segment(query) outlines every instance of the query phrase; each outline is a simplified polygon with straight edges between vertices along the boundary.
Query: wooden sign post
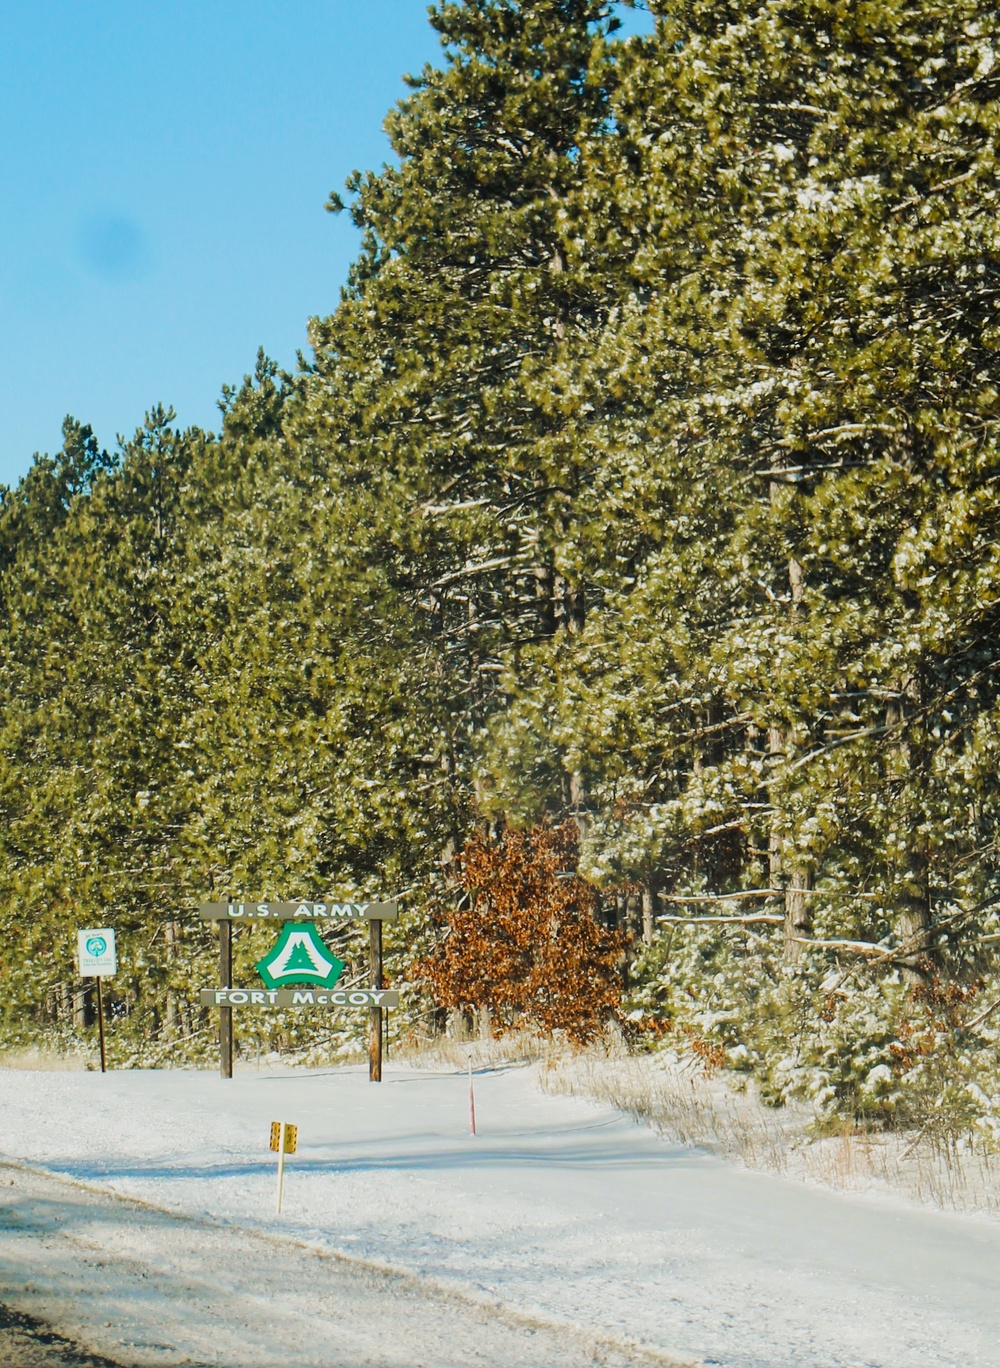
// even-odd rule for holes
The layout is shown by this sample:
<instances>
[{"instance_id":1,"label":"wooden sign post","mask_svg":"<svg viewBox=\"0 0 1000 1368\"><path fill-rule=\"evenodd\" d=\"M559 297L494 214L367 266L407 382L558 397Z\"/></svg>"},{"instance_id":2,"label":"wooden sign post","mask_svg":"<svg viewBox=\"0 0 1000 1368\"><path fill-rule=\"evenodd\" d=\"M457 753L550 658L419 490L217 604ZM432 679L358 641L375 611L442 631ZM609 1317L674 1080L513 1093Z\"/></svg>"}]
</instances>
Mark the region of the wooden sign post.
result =
<instances>
[{"instance_id":1,"label":"wooden sign post","mask_svg":"<svg viewBox=\"0 0 1000 1368\"><path fill-rule=\"evenodd\" d=\"M383 1009L381 1005L375 1005L370 1010L369 1053L369 1078L371 1082L382 1082L383 1047ZM373 919L370 923L369 948L369 959L372 987L380 991L383 986L382 921Z\"/></svg>"},{"instance_id":2,"label":"wooden sign post","mask_svg":"<svg viewBox=\"0 0 1000 1368\"><path fill-rule=\"evenodd\" d=\"M233 1077L233 1024L231 1006L220 1007L219 1034L221 1077L230 1079ZM232 921L224 920L219 923L220 942L219 947L219 972L220 986L228 988L232 987Z\"/></svg>"}]
</instances>

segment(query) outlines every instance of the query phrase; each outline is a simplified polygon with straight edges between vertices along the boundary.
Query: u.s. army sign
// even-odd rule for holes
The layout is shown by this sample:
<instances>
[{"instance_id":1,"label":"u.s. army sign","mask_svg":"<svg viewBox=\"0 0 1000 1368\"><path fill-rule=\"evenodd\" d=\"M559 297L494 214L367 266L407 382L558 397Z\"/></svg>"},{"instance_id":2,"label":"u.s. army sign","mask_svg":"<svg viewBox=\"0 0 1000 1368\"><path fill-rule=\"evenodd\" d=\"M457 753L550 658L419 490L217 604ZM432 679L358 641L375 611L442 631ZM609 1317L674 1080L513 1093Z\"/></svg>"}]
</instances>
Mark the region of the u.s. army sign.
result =
<instances>
[{"instance_id":1,"label":"u.s. army sign","mask_svg":"<svg viewBox=\"0 0 1000 1368\"><path fill-rule=\"evenodd\" d=\"M395 921L398 917L398 904L394 902L330 902L305 900L297 902L205 902L199 904L199 915L205 921L272 920L288 920L303 921L308 919L334 921L360 920Z\"/></svg>"},{"instance_id":2,"label":"u.s. army sign","mask_svg":"<svg viewBox=\"0 0 1000 1368\"><path fill-rule=\"evenodd\" d=\"M200 1004L206 1007L294 1008L300 1007L398 1008L400 993L396 990L365 988L323 990L312 988L290 988L276 990L260 989L221 988L200 990Z\"/></svg>"},{"instance_id":3,"label":"u.s. army sign","mask_svg":"<svg viewBox=\"0 0 1000 1368\"><path fill-rule=\"evenodd\" d=\"M330 990L334 987L344 968L344 963L329 951L312 923L294 923L286 922L275 945L255 966L267 989L276 989L296 984L304 984Z\"/></svg>"}]
</instances>

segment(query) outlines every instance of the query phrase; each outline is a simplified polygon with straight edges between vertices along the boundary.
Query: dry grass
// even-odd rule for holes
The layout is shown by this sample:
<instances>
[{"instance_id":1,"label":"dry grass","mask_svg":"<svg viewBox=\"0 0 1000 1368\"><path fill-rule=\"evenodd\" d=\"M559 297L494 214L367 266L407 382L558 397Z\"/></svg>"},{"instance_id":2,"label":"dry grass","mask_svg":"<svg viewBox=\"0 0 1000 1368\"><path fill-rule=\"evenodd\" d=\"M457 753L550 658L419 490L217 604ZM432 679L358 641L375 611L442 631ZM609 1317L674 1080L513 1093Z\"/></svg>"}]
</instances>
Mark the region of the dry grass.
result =
<instances>
[{"instance_id":1,"label":"dry grass","mask_svg":"<svg viewBox=\"0 0 1000 1368\"><path fill-rule=\"evenodd\" d=\"M681 1143L706 1148L757 1169L850 1192L879 1191L947 1209L1000 1216L1000 1156L972 1151L954 1142L903 1133L872 1133L847 1124L841 1134L815 1139L808 1133L813 1114L805 1107L770 1108L762 1104L750 1085L731 1075L707 1075L700 1064L663 1054L633 1057L613 1048L572 1053L552 1051L537 1060L539 1082L545 1091L581 1096L608 1103Z\"/></svg>"},{"instance_id":2,"label":"dry grass","mask_svg":"<svg viewBox=\"0 0 1000 1368\"><path fill-rule=\"evenodd\" d=\"M419 1068L466 1069L470 1058L474 1069L495 1068L518 1064L541 1064L568 1057L565 1049L550 1039L524 1032L509 1034L492 1039L457 1039L447 1036L411 1038L393 1046L390 1062L404 1062Z\"/></svg>"},{"instance_id":3,"label":"dry grass","mask_svg":"<svg viewBox=\"0 0 1000 1368\"><path fill-rule=\"evenodd\" d=\"M587 1098L613 1106L679 1143L707 1149L752 1168L849 1192L879 1191L943 1208L1000 1217L1000 1155L977 1152L931 1134L875 1133L846 1123L841 1133L816 1139L809 1133L813 1115L806 1106L771 1108L762 1104L748 1081L732 1074L708 1074L700 1062L665 1054L630 1056L618 1040L580 1051L546 1037L523 1033L492 1039L426 1038L393 1043L390 1060L427 1068L465 1069L470 1059L475 1069L531 1065L544 1091ZM69 1052L34 1047L0 1049L0 1069L74 1071L96 1068L96 1059L84 1050Z\"/></svg>"},{"instance_id":4,"label":"dry grass","mask_svg":"<svg viewBox=\"0 0 1000 1368\"><path fill-rule=\"evenodd\" d=\"M63 1053L55 1050L33 1047L21 1047L0 1050L0 1068L16 1070L43 1071L82 1071L96 1066L86 1053Z\"/></svg>"}]
</instances>

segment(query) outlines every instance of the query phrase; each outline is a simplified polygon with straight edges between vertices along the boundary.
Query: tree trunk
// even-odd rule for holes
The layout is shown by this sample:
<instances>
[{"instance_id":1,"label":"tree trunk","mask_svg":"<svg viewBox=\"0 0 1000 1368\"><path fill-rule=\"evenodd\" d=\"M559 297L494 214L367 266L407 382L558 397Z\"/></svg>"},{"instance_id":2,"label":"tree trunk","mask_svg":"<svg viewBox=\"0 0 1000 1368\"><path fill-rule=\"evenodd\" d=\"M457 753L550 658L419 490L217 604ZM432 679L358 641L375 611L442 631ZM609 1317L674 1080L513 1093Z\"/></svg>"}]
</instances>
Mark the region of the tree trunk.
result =
<instances>
[{"instance_id":1,"label":"tree trunk","mask_svg":"<svg viewBox=\"0 0 1000 1368\"><path fill-rule=\"evenodd\" d=\"M579 831L580 840L581 844L586 838L588 826L588 816L585 810L586 794L586 788L584 778L577 770L569 774L569 797L571 810Z\"/></svg>"},{"instance_id":2,"label":"tree trunk","mask_svg":"<svg viewBox=\"0 0 1000 1368\"><path fill-rule=\"evenodd\" d=\"M165 1012L164 1035L170 1041L180 1035L177 999L174 989L168 986L165 996ZM172 974L172 966L176 956L177 925L174 920L168 919L164 927L165 955L168 973Z\"/></svg>"},{"instance_id":3,"label":"tree trunk","mask_svg":"<svg viewBox=\"0 0 1000 1368\"><path fill-rule=\"evenodd\" d=\"M645 945L652 945L654 932L654 889L652 883L648 882L642 888L642 940Z\"/></svg>"},{"instance_id":4,"label":"tree trunk","mask_svg":"<svg viewBox=\"0 0 1000 1368\"><path fill-rule=\"evenodd\" d=\"M781 891L779 904L783 913L784 959L787 964L793 965L799 963L803 957L806 947L802 942L812 936L812 917L810 892L814 885L814 876L811 864L802 859L800 853L783 840L779 831L780 814L776 812L772 817L769 844L769 871L770 887ZM769 728L769 742L772 755L785 755L784 734L778 728Z\"/></svg>"},{"instance_id":5,"label":"tree trunk","mask_svg":"<svg viewBox=\"0 0 1000 1368\"><path fill-rule=\"evenodd\" d=\"M547 637L555 634L556 624L554 597L554 572L551 565L545 564L534 567L535 592L540 634Z\"/></svg>"},{"instance_id":6,"label":"tree trunk","mask_svg":"<svg viewBox=\"0 0 1000 1368\"><path fill-rule=\"evenodd\" d=\"M782 843L780 833L780 814L775 803L773 804L768 843L768 862L769 888L778 889L783 887L784 869L782 855ZM770 785L774 785L778 770L785 753L784 734L780 727L770 726L768 730L769 778Z\"/></svg>"},{"instance_id":7,"label":"tree trunk","mask_svg":"<svg viewBox=\"0 0 1000 1368\"><path fill-rule=\"evenodd\" d=\"M813 886L812 870L800 864L791 869L788 884L784 893L784 956L786 963L797 964L802 958L806 948L802 941L811 938L812 930L811 899L808 895Z\"/></svg>"},{"instance_id":8,"label":"tree trunk","mask_svg":"<svg viewBox=\"0 0 1000 1368\"><path fill-rule=\"evenodd\" d=\"M634 943L639 939L643 929L642 920L642 907L641 894L634 889L626 895L624 921L626 934L630 943Z\"/></svg>"},{"instance_id":9,"label":"tree trunk","mask_svg":"<svg viewBox=\"0 0 1000 1368\"><path fill-rule=\"evenodd\" d=\"M896 937L904 951L900 959L903 981L918 985L926 980L926 963L932 956L932 926L927 841L919 829L922 814L918 790L923 758L915 747L907 725L907 715L920 709L922 689L919 679L913 676L900 687L899 697L887 706L886 721L890 729L890 753L896 774L894 784L894 805L901 827L903 854L897 870Z\"/></svg>"},{"instance_id":10,"label":"tree trunk","mask_svg":"<svg viewBox=\"0 0 1000 1368\"><path fill-rule=\"evenodd\" d=\"M74 991L72 998L72 1014L74 1026L84 1028L93 1024L94 1016L91 1001L91 989L89 985Z\"/></svg>"},{"instance_id":11,"label":"tree trunk","mask_svg":"<svg viewBox=\"0 0 1000 1368\"><path fill-rule=\"evenodd\" d=\"M783 928L783 956L786 964L795 965L802 960L806 947L803 942L812 936L811 892L814 881L812 865L779 834L780 815L776 809L772 819L769 846L769 865L770 887L782 890ZM786 761L789 745L795 739L785 728L773 726L768 729L769 750L772 759L771 778L773 784ZM804 567L793 555L788 562L787 570L790 599L790 615L794 620L803 614L802 602L805 586ZM779 486L771 484L771 501L775 501Z\"/></svg>"}]
</instances>

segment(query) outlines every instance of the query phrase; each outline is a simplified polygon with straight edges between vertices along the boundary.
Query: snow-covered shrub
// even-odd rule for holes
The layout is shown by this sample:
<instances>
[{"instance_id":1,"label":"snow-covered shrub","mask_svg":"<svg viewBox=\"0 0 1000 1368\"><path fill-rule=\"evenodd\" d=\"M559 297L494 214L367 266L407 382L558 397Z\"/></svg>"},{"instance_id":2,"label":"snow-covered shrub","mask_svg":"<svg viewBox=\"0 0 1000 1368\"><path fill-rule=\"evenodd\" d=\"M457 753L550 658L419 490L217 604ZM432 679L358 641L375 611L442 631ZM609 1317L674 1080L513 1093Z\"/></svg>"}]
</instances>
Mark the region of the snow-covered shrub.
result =
<instances>
[{"instance_id":1,"label":"snow-covered shrub","mask_svg":"<svg viewBox=\"0 0 1000 1368\"><path fill-rule=\"evenodd\" d=\"M1000 983L937 981L907 984L896 969L840 968L818 949L792 970L782 963L780 942L766 931L688 923L659 935L632 965L634 985L625 1004L634 1039L653 1049L663 1047L695 1056L705 1067L752 1072L761 1099L776 1107L795 1099L812 1105L817 1133L837 1129L847 1120L877 1127L914 1128L941 1138L963 1137L980 1148L1000 1148L1000 1061L990 1004L1000 1001Z\"/></svg>"}]
</instances>

